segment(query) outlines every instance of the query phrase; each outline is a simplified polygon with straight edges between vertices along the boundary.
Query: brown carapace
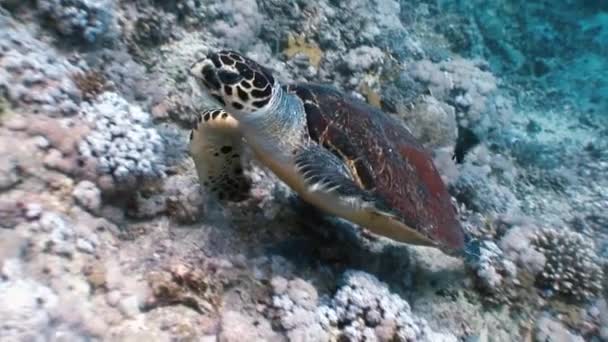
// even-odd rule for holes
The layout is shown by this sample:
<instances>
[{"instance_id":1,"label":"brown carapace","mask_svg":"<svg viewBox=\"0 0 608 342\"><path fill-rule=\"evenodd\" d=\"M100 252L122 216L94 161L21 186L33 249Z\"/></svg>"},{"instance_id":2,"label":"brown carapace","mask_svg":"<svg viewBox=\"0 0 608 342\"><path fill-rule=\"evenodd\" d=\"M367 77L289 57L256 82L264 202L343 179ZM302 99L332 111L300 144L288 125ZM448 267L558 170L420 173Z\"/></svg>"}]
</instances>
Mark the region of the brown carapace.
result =
<instances>
[{"instance_id":1,"label":"brown carapace","mask_svg":"<svg viewBox=\"0 0 608 342\"><path fill-rule=\"evenodd\" d=\"M286 90L302 99L306 111L309 136L315 141L343 160L350 170L356 183L363 189L372 193L402 222L420 233L436 245L452 251L461 251L465 243L464 233L457 218L457 214L446 187L434 165L430 154L398 119L356 99L347 97L331 87L311 84L287 85Z\"/></svg>"}]
</instances>

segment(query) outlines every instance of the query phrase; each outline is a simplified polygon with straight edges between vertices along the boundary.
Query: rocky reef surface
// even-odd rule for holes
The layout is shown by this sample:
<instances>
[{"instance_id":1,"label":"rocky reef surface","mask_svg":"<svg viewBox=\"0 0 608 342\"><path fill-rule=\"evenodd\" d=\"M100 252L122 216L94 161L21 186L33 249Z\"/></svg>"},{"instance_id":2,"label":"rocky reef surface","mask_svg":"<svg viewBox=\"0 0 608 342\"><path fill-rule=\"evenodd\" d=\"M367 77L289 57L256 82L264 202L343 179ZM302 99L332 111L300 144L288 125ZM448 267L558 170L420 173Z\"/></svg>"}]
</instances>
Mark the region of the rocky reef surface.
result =
<instances>
[{"instance_id":1,"label":"rocky reef surface","mask_svg":"<svg viewBox=\"0 0 608 342\"><path fill-rule=\"evenodd\" d=\"M103 0L0 0L0 341L608 341L608 77L608 8L600 1L572 0L561 2L359 0L350 1L218 0ZM218 202L200 187L186 146L192 121L213 103L193 86L187 68L207 51L222 48L236 49L270 68L283 81L325 82L403 119L432 155L459 207L460 219L469 234L483 241L472 261L453 258L433 249L414 247L368 236L352 225L321 215L298 200L288 188L253 160L245 173L253 181L249 198L240 202Z\"/></svg>"}]
</instances>

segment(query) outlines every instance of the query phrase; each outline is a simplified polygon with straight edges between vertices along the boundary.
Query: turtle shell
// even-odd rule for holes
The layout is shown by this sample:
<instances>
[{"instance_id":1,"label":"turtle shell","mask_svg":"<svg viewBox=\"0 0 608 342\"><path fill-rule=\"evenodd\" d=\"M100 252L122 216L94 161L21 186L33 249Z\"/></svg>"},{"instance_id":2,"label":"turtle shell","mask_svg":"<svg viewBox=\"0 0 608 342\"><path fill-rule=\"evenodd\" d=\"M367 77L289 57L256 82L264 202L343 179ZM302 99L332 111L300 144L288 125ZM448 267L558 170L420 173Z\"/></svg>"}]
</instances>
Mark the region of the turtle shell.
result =
<instances>
[{"instance_id":1,"label":"turtle shell","mask_svg":"<svg viewBox=\"0 0 608 342\"><path fill-rule=\"evenodd\" d=\"M326 148L339 157L349 166L356 181L360 187L371 192L382 202L388 205L403 223L421 233L438 246L460 251L464 246L464 233L457 218L457 214L446 187L433 163L430 153L420 144L400 120L362 101L344 95L335 89L327 86L311 84L294 84L287 87L288 91L297 95L303 101L307 117L308 131L310 138Z\"/></svg>"}]
</instances>

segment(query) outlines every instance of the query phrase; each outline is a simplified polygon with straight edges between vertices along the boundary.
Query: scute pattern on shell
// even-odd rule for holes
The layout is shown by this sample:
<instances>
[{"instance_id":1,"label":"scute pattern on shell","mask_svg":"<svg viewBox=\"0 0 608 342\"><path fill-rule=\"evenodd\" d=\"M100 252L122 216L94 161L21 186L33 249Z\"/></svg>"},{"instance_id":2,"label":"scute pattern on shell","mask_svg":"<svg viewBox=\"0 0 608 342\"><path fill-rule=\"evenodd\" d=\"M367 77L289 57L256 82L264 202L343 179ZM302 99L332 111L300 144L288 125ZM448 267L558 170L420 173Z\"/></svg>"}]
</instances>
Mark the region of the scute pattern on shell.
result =
<instances>
[{"instance_id":1,"label":"scute pattern on shell","mask_svg":"<svg viewBox=\"0 0 608 342\"><path fill-rule=\"evenodd\" d=\"M433 164L431 156L416 140L406 127L396 119L381 111L361 101L347 97L333 88L310 84L297 84L286 87L288 91L298 96L304 102L307 118L309 135L312 139L331 151L343 160L351 169L356 182L364 189L372 192L399 214L402 222L420 232L438 245L453 250L461 250L464 245L464 233L457 219L455 209L451 202L451 198L438 172Z\"/></svg>"}]
</instances>

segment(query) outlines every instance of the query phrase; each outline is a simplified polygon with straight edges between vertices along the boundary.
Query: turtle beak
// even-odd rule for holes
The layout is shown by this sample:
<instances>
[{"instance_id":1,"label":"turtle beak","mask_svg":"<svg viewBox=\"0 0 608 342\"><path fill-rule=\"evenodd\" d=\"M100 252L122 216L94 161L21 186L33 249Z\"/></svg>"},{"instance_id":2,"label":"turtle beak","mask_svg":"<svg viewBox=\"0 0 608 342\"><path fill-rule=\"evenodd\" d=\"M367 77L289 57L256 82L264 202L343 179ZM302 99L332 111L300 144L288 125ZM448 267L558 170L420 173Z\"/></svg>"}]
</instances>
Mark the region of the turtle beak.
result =
<instances>
[{"instance_id":1,"label":"turtle beak","mask_svg":"<svg viewBox=\"0 0 608 342\"><path fill-rule=\"evenodd\" d=\"M200 71L200 68L198 68L198 63L199 65L200 61L198 61L191 64L188 70L189 75L195 77L196 77L197 73L197 71Z\"/></svg>"},{"instance_id":2,"label":"turtle beak","mask_svg":"<svg viewBox=\"0 0 608 342\"><path fill-rule=\"evenodd\" d=\"M208 65L210 61L206 58L204 58L195 62L190 66L189 70L189 74L194 77L200 78L203 77L203 68L207 65Z\"/></svg>"},{"instance_id":3,"label":"turtle beak","mask_svg":"<svg viewBox=\"0 0 608 342\"><path fill-rule=\"evenodd\" d=\"M221 85L217 76L217 72L215 67L210 59L205 58L193 63L190 67L189 72L191 76L198 80L202 81L203 85L210 90L216 90L220 89Z\"/></svg>"}]
</instances>

